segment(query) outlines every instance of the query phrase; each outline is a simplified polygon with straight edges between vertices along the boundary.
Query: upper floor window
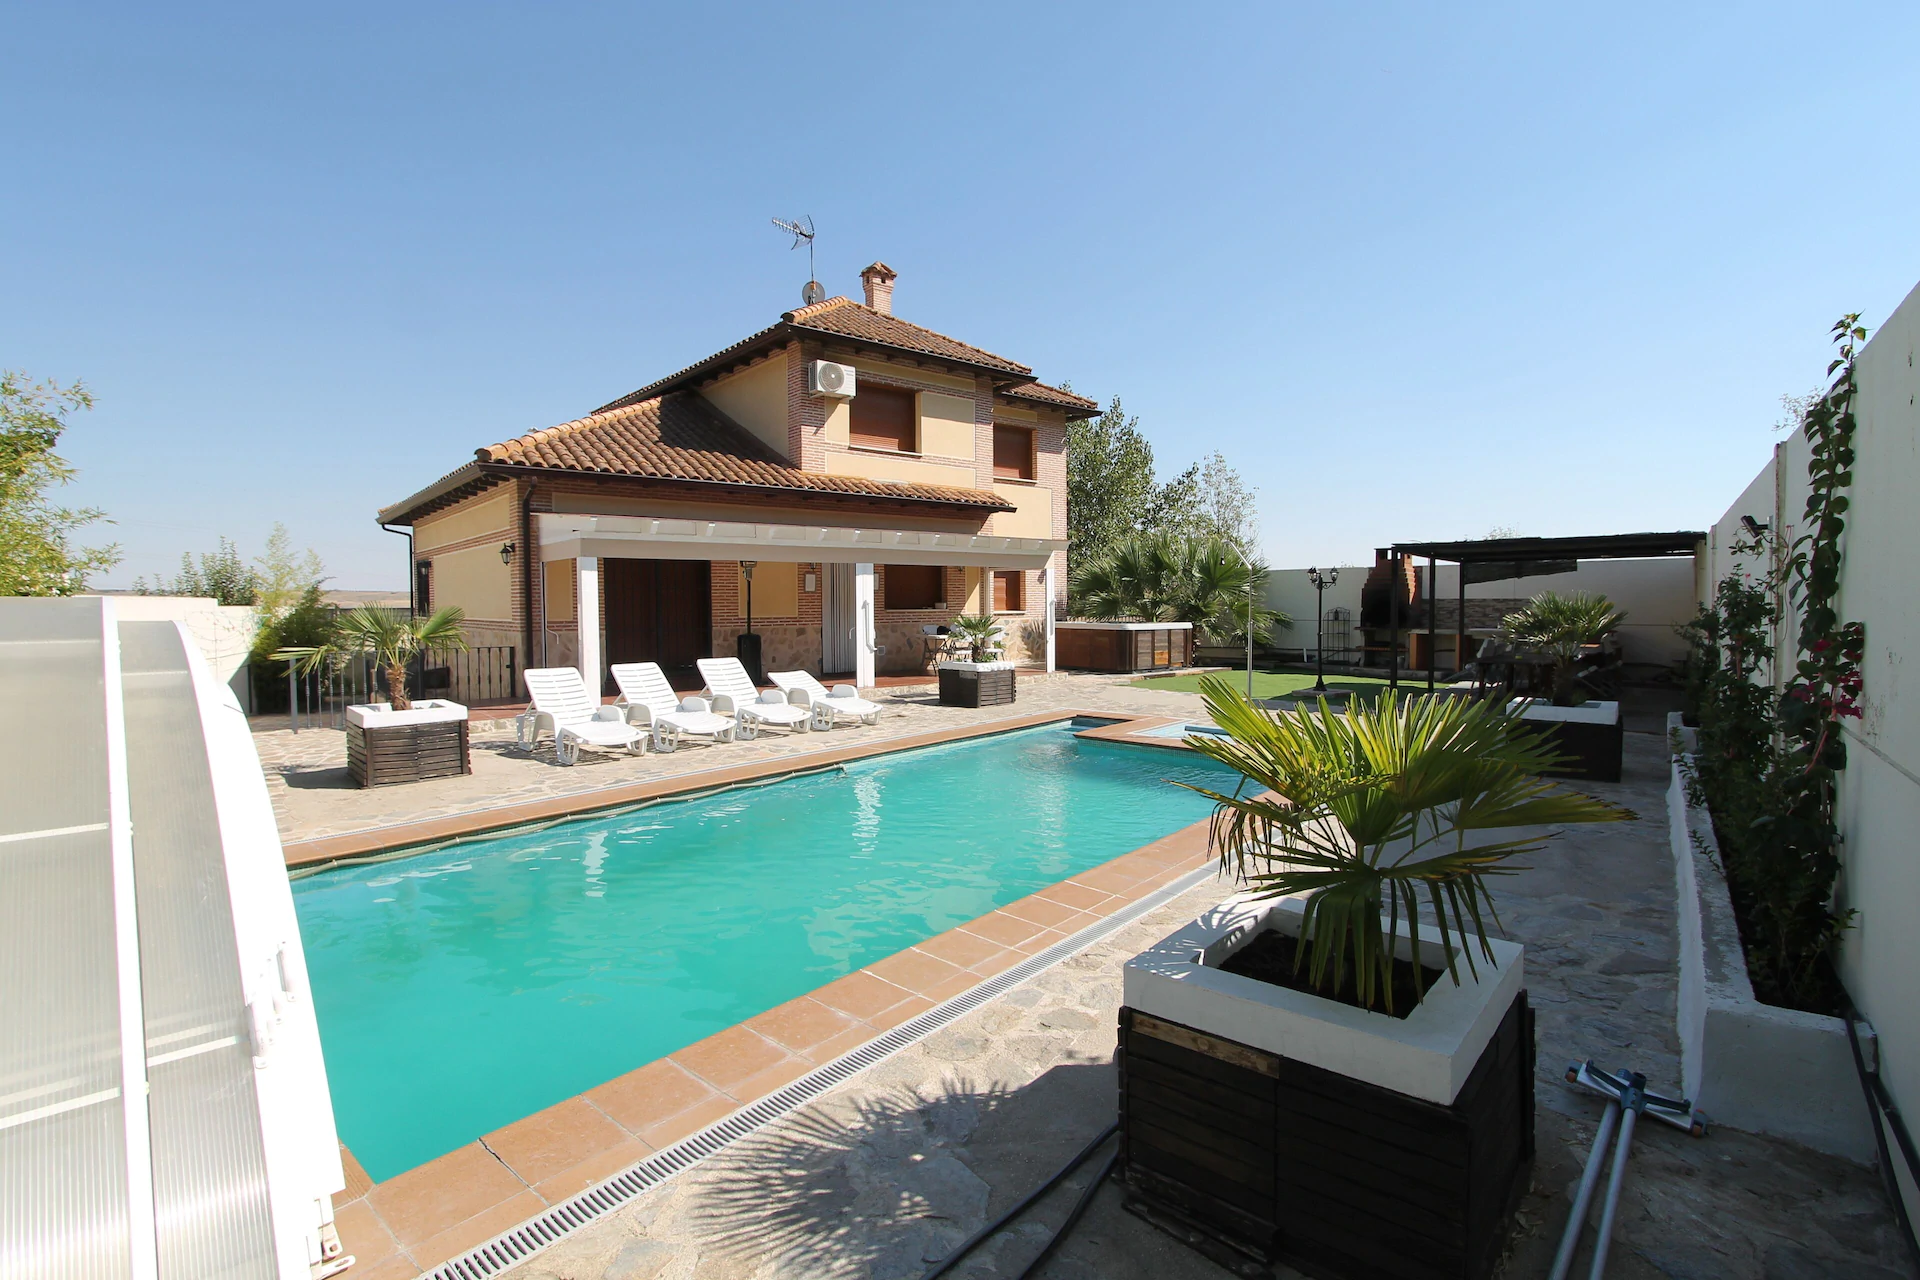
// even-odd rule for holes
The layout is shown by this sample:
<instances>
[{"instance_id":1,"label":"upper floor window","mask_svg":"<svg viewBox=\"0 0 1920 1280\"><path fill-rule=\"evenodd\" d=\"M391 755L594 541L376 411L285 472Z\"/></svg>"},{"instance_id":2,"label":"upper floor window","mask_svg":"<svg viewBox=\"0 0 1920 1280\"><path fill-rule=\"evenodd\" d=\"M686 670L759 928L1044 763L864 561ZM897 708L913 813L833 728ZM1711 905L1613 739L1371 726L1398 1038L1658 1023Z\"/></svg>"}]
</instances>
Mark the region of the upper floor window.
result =
<instances>
[{"instance_id":1,"label":"upper floor window","mask_svg":"<svg viewBox=\"0 0 1920 1280\"><path fill-rule=\"evenodd\" d=\"M426 615L432 613L432 578L430 561L423 559L416 561L413 609L419 614Z\"/></svg>"},{"instance_id":2,"label":"upper floor window","mask_svg":"<svg viewBox=\"0 0 1920 1280\"><path fill-rule=\"evenodd\" d=\"M862 381L850 403L850 443L857 446L911 452L917 449L916 395L912 392Z\"/></svg>"},{"instance_id":3,"label":"upper floor window","mask_svg":"<svg viewBox=\"0 0 1920 1280\"><path fill-rule=\"evenodd\" d=\"M1034 432L1028 428L995 424L993 431L993 473L998 478L1034 479Z\"/></svg>"},{"instance_id":4,"label":"upper floor window","mask_svg":"<svg viewBox=\"0 0 1920 1280\"><path fill-rule=\"evenodd\" d=\"M944 570L937 566L887 565L882 568L882 607L888 610L926 610L936 608L943 603Z\"/></svg>"}]
</instances>

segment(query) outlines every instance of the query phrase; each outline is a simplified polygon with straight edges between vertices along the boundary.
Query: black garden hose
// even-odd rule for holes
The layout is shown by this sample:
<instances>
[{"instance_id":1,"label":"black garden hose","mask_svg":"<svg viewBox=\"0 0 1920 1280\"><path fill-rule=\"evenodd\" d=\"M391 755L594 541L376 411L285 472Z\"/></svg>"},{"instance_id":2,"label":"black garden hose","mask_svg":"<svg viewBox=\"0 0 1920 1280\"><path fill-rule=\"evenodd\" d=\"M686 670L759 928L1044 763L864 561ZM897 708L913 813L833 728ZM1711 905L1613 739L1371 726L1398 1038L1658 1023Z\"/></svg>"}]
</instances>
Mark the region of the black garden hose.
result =
<instances>
[{"instance_id":1,"label":"black garden hose","mask_svg":"<svg viewBox=\"0 0 1920 1280\"><path fill-rule=\"evenodd\" d=\"M1087 1161L1104 1143L1117 1134L1119 1127L1117 1120L1085 1146L1076 1156L1039 1186L1018 1201L994 1221L984 1226L964 1241L951 1253L922 1275L920 1280L935 1280L957 1265L966 1255L1051 1191ZM1030 1275L1050 1256L1079 1218L1106 1177L1118 1155L1117 1150L1084 1191L1068 1217L1027 1270L1021 1273L1021 1280Z\"/></svg>"},{"instance_id":2,"label":"black garden hose","mask_svg":"<svg viewBox=\"0 0 1920 1280\"><path fill-rule=\"evenodd\" d=\"M1898 1107L1880 1076L1877 1065L1870 1073L1866 1067L1855 1024L1858 1013L1849 1000L1844 1016L1853 1057L1867 1105L1879 1155L1879 1162L1889 1199L1905 1242L1916 1267L1920 1267L1920 1251L1890 1156L1884 1130L1892 1129L1910 1176L1920 1186L1920 1159Z\"/></svg>"}]
</instances>

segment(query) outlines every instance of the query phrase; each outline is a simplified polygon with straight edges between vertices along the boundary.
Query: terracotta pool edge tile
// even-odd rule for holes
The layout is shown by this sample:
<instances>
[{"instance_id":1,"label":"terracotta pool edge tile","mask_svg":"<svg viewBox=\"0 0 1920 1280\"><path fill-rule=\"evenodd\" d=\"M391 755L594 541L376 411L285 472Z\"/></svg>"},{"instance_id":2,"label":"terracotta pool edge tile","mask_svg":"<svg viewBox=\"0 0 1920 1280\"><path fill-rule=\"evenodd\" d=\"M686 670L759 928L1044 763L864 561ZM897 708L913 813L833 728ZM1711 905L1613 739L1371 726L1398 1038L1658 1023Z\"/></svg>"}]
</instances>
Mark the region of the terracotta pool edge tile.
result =
<instances>
[{"instance_id":1,"label":"terracotta pool edge tile","mask_svg":"<svg viewBox=\"0 0 1920 1280\"><path fill-rule=\"evenodd\" d=\"M407 1248L408 1256L425 1270L429 1270L538 1215L549 1207L549 1203L529 1187L519 1193L451 1226L420 1244Z\"/></svg>"}]
</instances>

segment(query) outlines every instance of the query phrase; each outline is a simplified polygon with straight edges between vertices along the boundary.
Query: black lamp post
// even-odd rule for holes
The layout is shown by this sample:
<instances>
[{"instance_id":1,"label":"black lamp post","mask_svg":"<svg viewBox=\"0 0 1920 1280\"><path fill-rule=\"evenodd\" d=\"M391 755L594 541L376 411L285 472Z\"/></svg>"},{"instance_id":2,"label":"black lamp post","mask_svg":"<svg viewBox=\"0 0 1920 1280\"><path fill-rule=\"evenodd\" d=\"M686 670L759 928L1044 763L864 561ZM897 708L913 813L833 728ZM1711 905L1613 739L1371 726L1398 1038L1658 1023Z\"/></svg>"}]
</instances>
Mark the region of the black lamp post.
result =
<instances>
[{"instance_id":1,"label":"black lamp post","mask_svg":"<svg viewBox=\"0 0 1920 1280\"><path fill-rule=\"evenodd\" d=\"M753 573L758 561L739 561L745 587L745 632L738 638L737 655L756 684L765 684L765 678L761 663L762 655L760 637L753 632L752 615L752 593Z\"/></svg>"},{"instance_id":2,"label":"black lamp post","mask_svg":"<svg viewBox=\"0 0 1920 1280\"><path fill-rule=\"evenodd\" d=\"M1314 692L1320 694L1327 692L1324 677L1324 590L1338 582L1338 567L1331 567L1324 571L1312 566L1307 571L1309 581L1316 591L1316 653L1317 677Z\"/></svg>"}]
</instances>

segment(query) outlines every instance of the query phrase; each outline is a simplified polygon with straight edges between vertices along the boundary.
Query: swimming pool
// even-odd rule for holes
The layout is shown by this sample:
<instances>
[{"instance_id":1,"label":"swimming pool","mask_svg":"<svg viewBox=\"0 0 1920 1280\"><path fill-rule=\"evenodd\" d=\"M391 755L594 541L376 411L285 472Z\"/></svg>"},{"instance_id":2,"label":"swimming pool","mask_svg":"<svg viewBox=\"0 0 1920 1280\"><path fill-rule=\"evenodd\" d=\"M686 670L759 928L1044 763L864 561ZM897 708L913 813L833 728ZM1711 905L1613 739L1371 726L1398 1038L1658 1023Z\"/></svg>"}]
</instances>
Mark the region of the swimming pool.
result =
<instances>
[{"instance_id":1,"label":"swimming pool","mask_svg":"<svg viewBox=\"0 0 1920 1280\"><path fill-rule=\"evenodd\" d=\"M834 771L486 840L387 863L330 870L296 882L294 890L341 1137L374 1179L385 1179L932 936L1204 818L1209 802L1167 779L1217 786L1234 776L1196 755L1078 739L1064 723L872 758Z\"/></svg>"}]
</instances>

